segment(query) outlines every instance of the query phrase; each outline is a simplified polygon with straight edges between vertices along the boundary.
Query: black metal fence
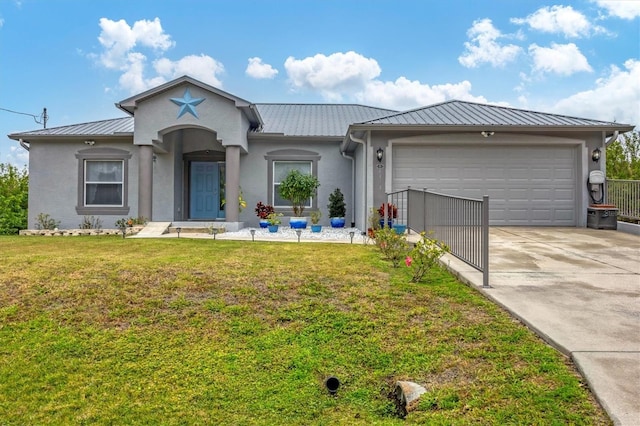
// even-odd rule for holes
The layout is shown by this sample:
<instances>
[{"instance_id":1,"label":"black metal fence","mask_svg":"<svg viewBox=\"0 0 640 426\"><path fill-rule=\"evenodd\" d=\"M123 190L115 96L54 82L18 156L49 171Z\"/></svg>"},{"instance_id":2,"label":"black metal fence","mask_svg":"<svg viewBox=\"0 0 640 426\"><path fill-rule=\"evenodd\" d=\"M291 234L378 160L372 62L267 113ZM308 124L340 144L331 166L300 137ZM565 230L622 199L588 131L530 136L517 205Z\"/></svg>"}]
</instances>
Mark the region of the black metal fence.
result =
<instances>
[{"instance_id":1,"label":"black metal fence","mask_svg":"<svg viewBox=\"0 0 640 426\"><path fill-rule=\"evenodd\" d=\"M431 237L444 242L450 249L451 254L483 273L483 287L489 287L489 197L485 196L481 199L472 199L453 196L422 190L410 189L388 194L388 202L397 207L397 214L396 223L407 225L407 228L418 233L425 232Z\"/></svg>"}]
</instances>

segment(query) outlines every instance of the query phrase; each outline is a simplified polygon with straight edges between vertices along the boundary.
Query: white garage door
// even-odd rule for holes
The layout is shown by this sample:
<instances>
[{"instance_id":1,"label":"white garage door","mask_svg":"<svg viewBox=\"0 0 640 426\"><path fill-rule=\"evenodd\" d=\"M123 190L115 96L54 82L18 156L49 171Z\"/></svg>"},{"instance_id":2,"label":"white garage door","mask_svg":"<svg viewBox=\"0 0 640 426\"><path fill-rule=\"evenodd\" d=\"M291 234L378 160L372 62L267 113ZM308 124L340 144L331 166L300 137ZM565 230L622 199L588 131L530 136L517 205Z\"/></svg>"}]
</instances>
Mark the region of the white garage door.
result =
<instances>
[{"instance_id":1,"label":"white garage door","mask_svg":"<svg viewBox=\"0 0 640 426\"><path fill-rule=\"evenodd\" d=\"M405 189L409 186L416 189L426 188L433 191L452 195L477 198L490 195L490 225L553 226L576 226L575 202L576 151L574 147L552 146L528 147L498 146L485 147L469 146L430 146L394 145L393 154L393 190Z\"/></svg>"}]
</instances>

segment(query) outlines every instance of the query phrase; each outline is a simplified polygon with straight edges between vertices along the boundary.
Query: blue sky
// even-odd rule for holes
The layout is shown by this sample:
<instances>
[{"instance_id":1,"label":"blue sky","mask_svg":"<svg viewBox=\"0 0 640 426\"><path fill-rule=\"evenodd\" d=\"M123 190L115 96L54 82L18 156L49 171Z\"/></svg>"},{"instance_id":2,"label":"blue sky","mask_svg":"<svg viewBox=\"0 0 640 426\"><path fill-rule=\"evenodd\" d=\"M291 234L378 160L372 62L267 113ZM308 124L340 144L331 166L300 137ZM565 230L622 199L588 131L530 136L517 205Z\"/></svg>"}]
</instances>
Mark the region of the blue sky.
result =
<instances>
[{"instance_id":1,"label":"blue sky","mask_svg":"<svg viewBox=\"0 0 640 426\"><path fill-rule=\"evenodd\" d=\"M512 0L367 0L273 0L269 1L141 0L0 0L0 161L22 166L28 162L27 152L5 136L10 133L41 128L33 117L5 111L10 110L39 116L46 106L51 127L124 116L113 104L185 73L252 102L318 103L323 102L357 103L403 110L454 99L501 104L515 107L634 124L640 123L640 0L586 0L578 1Z\"/></svg>"}]
</instances>

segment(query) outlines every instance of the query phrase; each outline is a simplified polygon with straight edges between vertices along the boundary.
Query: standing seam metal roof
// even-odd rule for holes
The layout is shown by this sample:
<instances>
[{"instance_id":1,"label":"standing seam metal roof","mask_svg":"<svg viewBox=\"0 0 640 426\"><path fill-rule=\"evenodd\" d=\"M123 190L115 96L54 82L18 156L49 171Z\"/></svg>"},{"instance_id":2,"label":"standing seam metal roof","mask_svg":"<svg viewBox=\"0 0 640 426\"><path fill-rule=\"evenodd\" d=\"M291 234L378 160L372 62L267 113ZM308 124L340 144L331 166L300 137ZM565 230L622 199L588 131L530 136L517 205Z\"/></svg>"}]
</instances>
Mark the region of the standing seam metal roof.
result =
<instances>
[{"instance_id":1,"label":"standing seam metal roof","mask_svg":"<svg viewBox=\"0 0 640 426\"><path fill-rule=\"evenodd\" d=\"M353 104L285 104L263 103L256 106L264 122L263 128L255 130L254 133L276 134L282 134L286 136L321 136L344 137L350 124L387 116L398 111Z\"/></svg>"},{"instance_id":2,"label":"standing seam metal roof","mask_svg":"<svg viewBox=\"0 0 640 426\"><path fill-rule=\"evenodd\" d=\"M133 134L134 128L134 117L119 118L78 124L37 130L20 133L17 133L24 136L110 136L120 134Z\"/></svg>"},{"instance_id":3,"label":"standing seam metal roof","mask_svg":"<svg viewBox=\"0 0 640 426\"><path fill-rule=\"evenodd\" d=\"M417 109L393 114L388 116L357 123L362 124L400 125L404 124L413 125L448 125L469 126L480 125L503 126L568 126L572 127L581 126L621 126L620 123L608 122L525 110L493 105L480 104L471 102L453 100Z\"/></svg>"}]
</instances>

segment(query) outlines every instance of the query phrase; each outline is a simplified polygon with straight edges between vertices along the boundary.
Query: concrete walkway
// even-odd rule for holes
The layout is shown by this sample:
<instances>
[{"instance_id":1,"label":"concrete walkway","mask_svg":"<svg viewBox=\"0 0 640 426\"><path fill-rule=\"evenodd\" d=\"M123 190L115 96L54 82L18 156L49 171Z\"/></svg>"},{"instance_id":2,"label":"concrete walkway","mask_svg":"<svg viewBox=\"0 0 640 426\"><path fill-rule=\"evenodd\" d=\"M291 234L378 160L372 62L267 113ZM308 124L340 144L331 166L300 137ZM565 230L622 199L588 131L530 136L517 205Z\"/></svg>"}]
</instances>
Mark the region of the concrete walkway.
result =
<instances>
[{"instance_id":1,"label":"concrete walkway","mask_svg":"<svg viewBox=\"0 0 640 426\"><path fill-rule=\"evenodd\" d=\"M505 227L490 229L490 289L482 289L482 274L451 256L447 256L444 261L454 273L515 315L552 345L572 358L600 402L616 425L640 425L640 236L613 231L573 228L534 228Z\"/></svg>"}]
</instances>

